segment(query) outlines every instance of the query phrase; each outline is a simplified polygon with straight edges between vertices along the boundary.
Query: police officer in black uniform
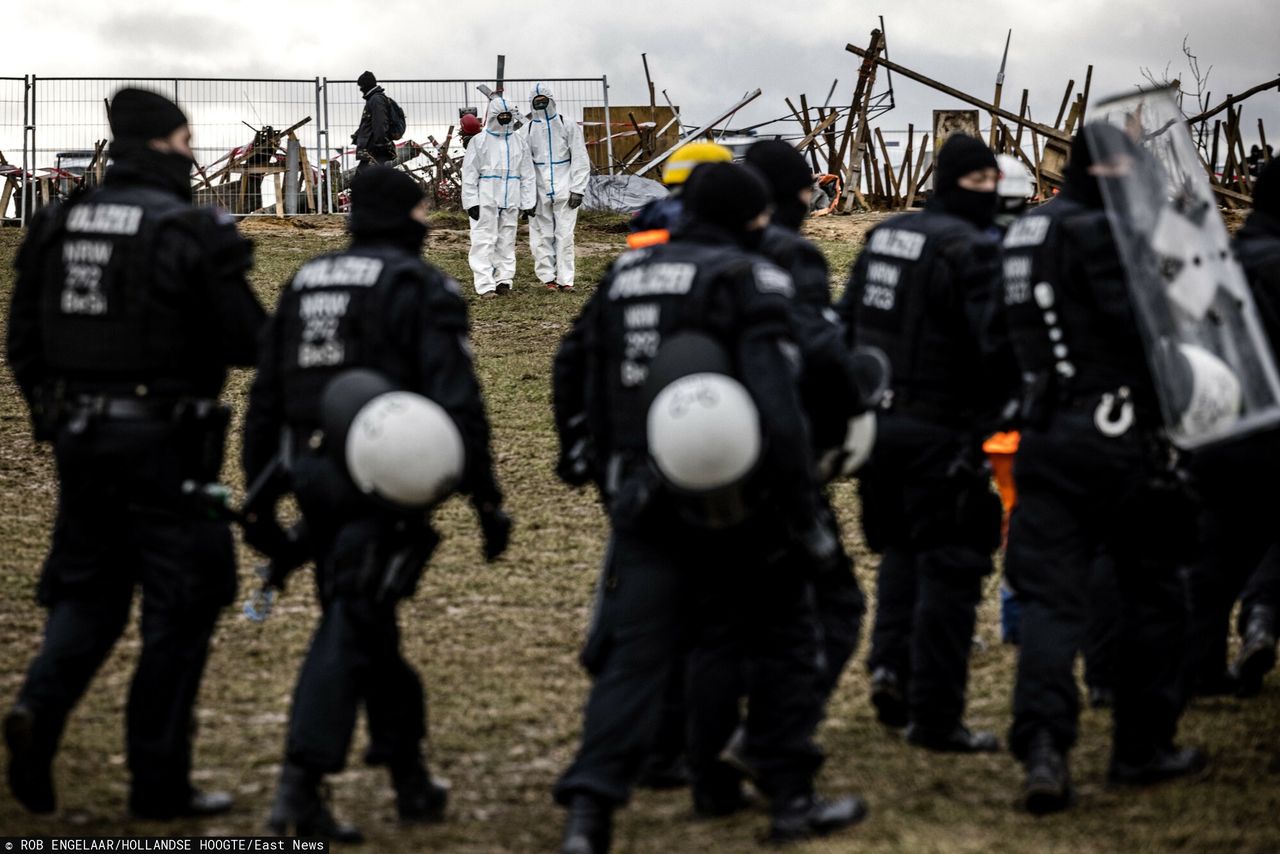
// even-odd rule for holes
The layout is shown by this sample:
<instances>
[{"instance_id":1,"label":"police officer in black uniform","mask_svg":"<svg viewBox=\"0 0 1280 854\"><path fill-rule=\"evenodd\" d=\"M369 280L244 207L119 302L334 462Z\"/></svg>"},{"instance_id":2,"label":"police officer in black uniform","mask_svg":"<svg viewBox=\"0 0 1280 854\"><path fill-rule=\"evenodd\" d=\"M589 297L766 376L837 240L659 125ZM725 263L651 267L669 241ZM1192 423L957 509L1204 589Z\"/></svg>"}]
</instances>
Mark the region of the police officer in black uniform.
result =
<instances>
[{"instance_id":1,"label":"police officer in black uniform","mask_svg":"<svg viewBox=\"0 0 1280 854\"><path fill-rule=\"evenodd\" d=\"M194 163L186 117L176 105L153 92L124 88L110 101L111 163L101 187L38 213L17 258L18 275L9 320L8 360L32 414L37 440L52 442L60 480L58 514L50 551L38 587L38 599L49 611L44 640L4 726L9 749L9 784L15 798L34 813L55 810L51 764L68 715L125 628L135 587L142 587L141 650L127 705L127 757L132 780L128 808L137 817L160 819L224 812L232 806L229 794L197 792L190 783L194 704L218 614L234 597L236 572L230 528L183 499L183 483L217 480L228 414L217 402L229 367L252 365L263 312L246 282L253 251L226 215L191 207L190 173Z\"/></svg>"},{"instance_id":2,"label":"police officer in black uniform","mask_svg":"<svg viewBox=\"0 0 1280 854\"><path fill-rule=\"evenodd\" d=\"M816 643L802 575L791 571L790 547L799 542L817 561L835 558L834 536L822 520L807 431L796 390L789 313L792 285L786 273L742 249L759 245L769 193L761 178L744 167L721 163L698 167L686 197L688 220L670 243L627 252L612 266L556 355L554 405L563 450L558 472L571 483L596 482L611 518L612 533L595 616L582 661L593 677L579 754L555 787L555 799L570 810L562 851L579 853L608 851L613 810L625 803L658 727L667 679L684 641L692 636L694 667L703 645L735 641L745 647L752 663L747 691L750 705L746 752L772 805L771 836L782 841L850 825L866 812L859 798L825 801L814 796L811 783L822 758L811 737L818 720ZM767 450L758 467L766 487L760 503L747 502L753 512L713 529L701 524L689 503L660 479L650 460L645 416L651 394L649 371L667 346L696 331L714 338L757 405ZM710 695L691 677L691 733L695 794L707 783L705 758L714 758L736 722L736 681L729 675L728 694ZM727 698L731 711L726 732L722 712ZM699 716L709 711L715 719L700 727ZM709 699L717 709L699 707Z\"/></svg>"},{"instance_id":3,"label":"police officer in black uniform","mask_svg":"<svg viewBox=\"0 0 1280 854\"><path fill-rule=\"evenodd\" d=\"M876 381L850 360L845 341L845 331L831 305L828 265L820 249L800 234L801 225L809 213L813 190L813 174L807 162L793 146L780 140L757 141L748 150L744 161L758 169L770 185L774 207L759 252L789 273L794 284L793 321L802 358L801 398L810 422L815 449L819 452L842 445L850 418L864 412L866 396ZM823 572L813 574L815 601L822 632L824 668L820 688L825 703L857 645L866 602L853 573L852 560L841 550L836 563ZM836 518L824 496L824 510L834 528Z\"/></svg>"},{"instance_id":4,"label":"police officer in black uniform","mask_svg":"<svg viewBox=\"0 0 1280 854\"><path fill-rule=\"evenodd\" d=\"M336 823L320 796L321 778L344 768L360 704L368 714L371 742L366 762L389 767L400 818L407 822L438 821L443 815L447 791L432 781L421 753L426 730L423 688L415 670L400 656L396 602L411 594L437 540L422 512L399 511L359 493L342 463L341 440L324 434L322 400L327 384L338 374L357 368L376 370L396 388L423 395L441 406L459 427L466 453L461 487L477 509L484 535L486 559L495 560L505 549L511 526L492 469L486 413L472 363L465 306L456 283L422 260L421 251L427 233L425 193L410 177L388 167L368 169L354 180L350 248L307 262L285 288L264 339L246 421L244 460L246 482L252 482L281 452L289 457L293 489L303 515L323 614L295 689L281 781L267 826L275 831L359 841L359 830ZM386 583L394 558L401 574Z\"/></svg>"},{"instance_id":5,"label":"police officer in black uniform","mask_svg":"<svg viewBox=\"0 0 1280 854\"><path fill-rule=\"evenodd\" d=\"M1064 809L1074 801L1066 758L1076 739L1079 701L1071 666L1085 636L1090 614L1089 575L1100 551L1112 559L1123 604L1115 683L1113 752L1110 776L1113 782L1143 784L1192 773L1206 767L1203 753L1173 746L1181 705L1178 686L1186 608L1177 562L1194 547L1195 514L1161 437L1161 419L1116 244L1103 204L1102 183L1135 166L1139 155L1093 163L1087 135L1108 134L1111 152L1126 146L1124 133L1107 125L1090 125L1074 140L1065 185L1059 197L1016 222L1005 238L1003 310L1023 388L1020 421L1022 436L1015 473L1019 500L1012 517L1006 564L1023 604L1022 636L1015 690L1011 748L1027 769L1022 804L1036 815Z\"/></svg>"},{"instance_id":6,"label":"police officer in black uniform","mask_svg":"<svg viewBox=\"0 0 1280 854\"><path fill-rule=\"evenodd\" d=\"M999 269L997 244L988 232L996 210L996 159L980 140L957 133L944 144L935 166L933 195L924 211L897 216L871 230L837 311L845 318L852 343L877 347L889 356L892 380L880 413L876 448L860 479L863 525L869 547L883 555L878 573L876 611L868 666L872 673L872 700L883 724L907 727L908 742L931 749L952 752L994 751L999 747L994 734L968 731L963 722L969 653L983 578L992 571L991 554L1000 541L1001 509L985 467L980 444L993 428L993 393L980 336Z\"/></svg>"},{"instance_id":7,"label":"police officer in black uniform","mask_svg":"<svg viewBox=\"0 0 1280 854\"><path fill-rule=\"evenodd\" d=\"M1191 627L1188 645L1187 686L1192 693L1207 694L1234 692L1243 697L1259 693L1264 676L1275 666L1280 607L1280 541L1275 534L1274 516L1275 506L1272 485L1280 475L1280 432L1268 431L1196 454L1192 462L1198 489L1205 502L1205 541L1201 557L1191 571ZM1261 173L1254 186L1252 213L1236 236L1235 250L1246 273L1273 350L1280 339L1280 167L1274 159ZM1242 640L1241 649L1229 670L1226 666L1228 623L1237 598L1242 603L1237 627Z\"/></svg>"}]
</instances>

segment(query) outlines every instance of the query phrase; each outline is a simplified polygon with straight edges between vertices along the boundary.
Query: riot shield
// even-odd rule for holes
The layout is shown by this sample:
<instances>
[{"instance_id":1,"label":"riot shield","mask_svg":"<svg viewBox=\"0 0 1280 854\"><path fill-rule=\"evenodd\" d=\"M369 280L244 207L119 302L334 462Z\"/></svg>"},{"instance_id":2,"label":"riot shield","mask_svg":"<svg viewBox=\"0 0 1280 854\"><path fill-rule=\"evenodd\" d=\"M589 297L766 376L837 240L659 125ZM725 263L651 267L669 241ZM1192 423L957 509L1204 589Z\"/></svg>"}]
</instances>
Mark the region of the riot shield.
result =
<instances>
[{"instance_id":1,"label":"riot shield","mask_svg":"<svg viewBox=\"0 0 1280 854\"><path fill-rule=\"evenodd\" d=\"M1181 113L1167 88L1134 93L1100 103L1084 130L1126 276L1169 438L1179 448L1194 449L1280 424L1280 379L1243 270L1233 256L1228 233L1213 196L1205 169Z\"/></svg>"}]
</instances>

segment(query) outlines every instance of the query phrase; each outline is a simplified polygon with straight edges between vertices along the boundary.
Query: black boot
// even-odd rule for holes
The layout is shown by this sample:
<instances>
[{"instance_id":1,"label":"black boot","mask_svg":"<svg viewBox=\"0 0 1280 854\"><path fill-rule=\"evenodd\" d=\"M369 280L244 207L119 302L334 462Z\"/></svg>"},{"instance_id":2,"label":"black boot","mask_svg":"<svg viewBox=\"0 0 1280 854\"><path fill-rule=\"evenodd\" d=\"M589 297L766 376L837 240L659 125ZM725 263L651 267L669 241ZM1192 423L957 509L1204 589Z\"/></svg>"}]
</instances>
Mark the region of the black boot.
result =
<instances>
[{"instance_id":1,"label":"black boot","mask_svg":"<svg viewBox=\"0 0 1280 854\"><path fill-rule=\"evenodd\" d=\"M1236 694L1241 697L1252 697L1260 692L1265 675L1275 667L1277 659L1276 613L1272 608L1265 606L1256 606L1250 610L1245 630L1241 649L1230 671L1236 680Z\"/></svg>"},{"instance_id":2,"label":"black boot","mask_svg":"<svg viewBox=\"0 0 1280 854\"><path fill-rule=\"evenodd\" d=\"M400 821L408 823L437 823L443 821L448 799L448 788L440 784L432 778L420 756L408 762L391 766L391 773L396 795L397 808Z\"/></svg>"},{"instance_id":3,"label":"black boot","mask_svg":"<svg viewBox=\"0 0 1280 854\"><path fill-rule=\"evenodd\" d=\"M176 801L171 798L157 798L145 793L131 792L129 807L129 813L132 817L145 820L166 821L181 818L200 818L224 814L231 811L234 805L234 799L230 793L223 791L204 791L189 788L189 795Z\"/></svg>"},{"instance_id":4,"label":"black boot","mask_svg":"<svg viewBox=\"0 0 1280 854\"><path fill-rule=\"evenodd\" d=\"M267 829L274 834L324 838L338 842L358 844L364 841L363 835L357 828L337 822L330 811L321 792L322 775L286 761L282 769L278 790L267 823Z\"/></svg>"},{"instance_id":5,"label":"black boot","mask_svg":"<svg viewBox=\"0 0 1280 854\"><path fill-rule=\"evenodd\" d=\"M560 854L606 854L610 850L612 830L612 805L592 795L578 794L573 797L569 805L567 821Z\"/></svg>"},{"instance_id":6,"label":"black boot","mask_svg":"<svg viewBox=\"0 0 1280 854\"><path fill-rule=\"evenodd\" d=\"M9 788L15 799L29 811L38 814L52 813L57 806L51 771L53 754L40 747L35 733L36 723L34 711L19 701L4 719L4 735L9 752L8 775Z\"/></svg>"},{"instance_id":7,"label":"black boot","mask_svg":"<svg viewBox=\"0 0 1280 854\"><path fill-rule=\"evenodd\" d=\"M866 817L868 810L865 801L855 796L844 796L828 800L812 795L790 798L773 808L767 840L778 845L825 835L856 824Z\"/></svg>"},{"instance_id":8,"label":"black boot","mask_svg":"<svg viewBox=\"0 0 1280 854\"><path fill-rule=\"evenodd\" d=\"M1148 760L1135 762L1113 758L1108 777L1112 783L1131 785L1150 785L1181 777L1192 776L1204 771L1208 765L1208 756L1198 748L1178 748L1171 745L1160 749Z\"/></svg>"},{"instance_id":9,"label":"black boot","mask_svg":"<svg viewBox=\"0 0 1280 854\"><path fill-rule=\"evenodd\" d=\"M983 731L971 731L961 723L949 731L936 731L924 728L916 724L910 724L906 731L907 743L937 752L954 753L998 752L1001 748L999 738L992 733Z\"/></svg>"},{"instance_id":10,"label":"black boot","mask_svg":"<svg viewBox=\"0 0 1280 854\"><path fill-rule=\"evenodd\" d=\"M883 725L895 728L905 727L908 722L908 712L905 695L897 673L886 667L878 667L872 672L870 682L870 699L877 712L877 718Z\"/></svg>"},{"instance_id":11,"label":"black boot","mask_svg":"<svg viewBox=\"0 0 1280 854\"><path fill-rule=\"evenodd\" d=\"M1040 731L1032 737L1024 764L1026 772L1021 801L1023 808L1033 815L1043 815L1065 810L1074 803L1074 792L1070 779L1066 756L1057 749L1048 731Z\"/></svg>"}]
</instances>

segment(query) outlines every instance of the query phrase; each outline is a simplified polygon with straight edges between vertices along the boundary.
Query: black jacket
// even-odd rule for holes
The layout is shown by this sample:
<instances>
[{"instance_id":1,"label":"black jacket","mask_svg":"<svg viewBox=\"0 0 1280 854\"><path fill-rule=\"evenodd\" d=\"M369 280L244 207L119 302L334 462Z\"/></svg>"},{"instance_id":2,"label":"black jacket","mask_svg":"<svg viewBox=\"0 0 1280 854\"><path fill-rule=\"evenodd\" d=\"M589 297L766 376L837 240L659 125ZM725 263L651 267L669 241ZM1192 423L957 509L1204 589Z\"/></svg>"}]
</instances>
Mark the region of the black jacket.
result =
<instances>
[{"instance_id":1,"label":"black jacket","mask_svg":"<svg viewBox=\"0 0 1280 854\"><path fill-rule=\"evenodd\" d=\"M601 484L610 460L616 457L626 464L639 463L646 456L643 383L626 383L627 372L644 371L652 352L635 353L631 336L654 342L681 331L701 330L719 341L731 355L737 377L756 400L767 441L765 464L774 499L797 519L813 520L818 499L808 426L801 406L795 378L797 366L786 354L797 352L789 307L793 294L789 276L761 257L742 252L728 234L710 225L688 225L668 243L626 253L613 265L563 341L554 361L553 405L564 460L577 443L587 439L595 449L595 480ZM688 293L648 292L641 281L633 292L613 288L622 275L634 276L648 265L694 265L700 270ZM656 307L651 328L638 329L630 310Z\"/></svg>"},{"instance_id":2,"label":"black jacket","mask_svg":"<svg viewBox=\"0 0 1280 854\"><path fill-rule=\"evenodd\" d=\"M391 243L357 241L346 251L329 257L358 256L380 258L396 265L396 273L377 302L364 304L376 306L377 316L353 318L367 334L364 341L377 340L375 349L351 347L349 359L334 368L368 367L386 374L401 388L429 398L450 413L462 434L466 455L466 467L461 490L471 495L476 506L501 504L501 495L492 470L489 425L468 342L467 308L455 282L418 257ZM242 460L247 482L252 482L276 453L284 427L313 431L317 426L313 416L289 416L291 390L284 386L291 364L302 342L296 339L292 314L301 311L287 284L277 312L264 331L257 376L251 386ZM319 399L293 407L294 411L318 411Z\"/></svg>"},{"instance_id":3,"label":"black jacket","mask_svg":"<svg viewBox=\"0 0 1280 854\"><path fill-rule=\"evenodd\" d=\"M390 108L383 87L375 86L364 95L365 103L358 128L351 138L357 150L384 155L390 154L394 147L390 137Z\"/></svg>"},{"instance_id":4,"label":"black jacket","mask_svg":"<svg viewBox=\"0 0 1280 854\"><path fill-rule=\"evenodd\" d=\"M190 208L190 185L168 180L145 162L125 157L116 161L107 173L103 186L63 206L48 206L35 217L16 259L17 274L8 327L8 361L23 395L30 404L42 388L60 380L85 393L130 394L142 383L155 395L218 397L230 366L252 366L256 357L256 341L265 316L246 278L252 264L252 244L239 235L231 218L220 212ZM59 364L76 364L75 344L54 346L60 331L48 325L62 319L46 311L50 289L70 287L62 263L63 243L76 238L64 225L78 206L138 206L160 221L149 248L114 278L107 300L116 302L112 312L126 310L139 289L154 310L144 336L153 360L164 359L149 369L112 370L113 352L136 344L125 335L96 342L95 367L68 369ZM120 256L141 244L141 237L116 247ZM99 275L114 275L99 267Z\"/></svg>"}]
</instances>

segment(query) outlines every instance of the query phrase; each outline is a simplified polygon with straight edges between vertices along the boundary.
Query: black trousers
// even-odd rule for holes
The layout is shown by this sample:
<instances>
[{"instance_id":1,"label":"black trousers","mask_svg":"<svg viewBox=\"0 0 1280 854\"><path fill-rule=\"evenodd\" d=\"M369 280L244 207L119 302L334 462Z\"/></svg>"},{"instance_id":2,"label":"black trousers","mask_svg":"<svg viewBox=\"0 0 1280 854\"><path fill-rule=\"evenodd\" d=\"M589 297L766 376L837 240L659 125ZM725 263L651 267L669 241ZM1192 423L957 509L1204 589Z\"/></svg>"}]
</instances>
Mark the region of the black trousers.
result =
<instances>
[{"instance_id":1,"label":"black trousers","mask_svg":"<svg viewBox=\"0 0 1280 854\"><path fill-rule=\"evenodd\" d=\"M393 519L353 491L347 480L327 458L308 456L295 462L295 487L315 557L317 589L322 608L321 619L306 655L293 696L286 746L286 760L318 773L334 773L344 769L360 707L366 711L371 746L364 760L370 765L393 765L418 759L426 730L426 701L421 679L401 654L396 612L397 597L379 598L377 577L394 547Z\"/></svg>"},{"instance_id":2,"label":"black trousers","mask_svg":"<svg viewBox=\"0 0 1280 854\"><path fill-rule=\"evenodd\" d=\"M564 805L577 793L590 794L618 805L626 803L641 764L651 749L661 722L667 685L682 649L689 649L686 701L689 709L689 753L695 786L706 785L717 772L715 760L739 721L739 701L745 690L749 703L746 752L771 799L784 799L809 792L822 758L811 737L821 715L816 693L819 659L816 630L804 579L780 570L754 542L707 536L699 540L676 524L654 524L641 529L615 528L583 662L595 678L585 708L582 741L577 757L555 786L555 800Z\"/></svg>"},{"instance_id":3,"label":"black trousers","mask_svg":"<svg viewBox=\"0 0 1280 854\"><path fill-rule=\"evenodd\" d=\"M193 710L218 612L235 597L235 563L230 528L183 505L180 495L183 467L170 425L135 422L96 424L80 435L63 429L55 445L60 491L51 548L40 579L38 598L48 610L43 642L27 673L18 698L36 713L36 739L50 757L56 750L69 714L126 627L135 587L142 589L141 648L126 707L128 765L131 775L131 803L157 815L179 810L189 800L192 741L195 725Z\"/></svg>"},{"instance_id":4,"label":"black trousers","mask_svg":"<svg viewBox=\"0 0 1280 854\"><path fill-rule=\"evenodd\" d=\"M820 649L822 654L818 690L821 702L824 706L834 692L848 662L856 651L860 636L862 621L866 608L865 598L854 574L851 560L846 555L838 567L811 575L811 595L820 633Z\"/></svg>"},{"instance_id":5,"label":"black trousers","mask_svg":"<svg viewBox=\"0 0 1280 854\"><path fill-rule=\"evenodd\" d=\"M877 599L868 664L869 669L890 668L906 683L910 718L918 728L948 734L963 718L969 657L983 578L993 570L991 551L998 542L1001 508L987 481L955 474L953 467L962 454L964 437L951 429L903 415L890 414L880 419L877 448L860 484L864 528L869 544L882 555L877 576Z\"/></svg>"},{"instance_id":6,"label":"black trousers","mask_svg":"<svg viewBox=\"0 0 1280 854\"><path fill-rule=\"evenodd\" d=\"M1190 620L1185 682L1189 692L1221 682L1226 667L1230 614L1237 600L1241 602L1239 631L1243 632L1250 610L1257 605L1280 609L1280 537L1275 528L1280 505L1272 487L1280 474L1280 439L1268 433L1204 452L1192 461L1196 484L1204 503L1202 526L1203 544L1199 559L1188 570Z\"/></svg>"},{"instance_id":7,"label":"black trousers","mask_svg":"<svg viewBox=\"0 0 1280 854\"><path fill-rule=\"evenodd\" d=\"M1185 493L1161 480L1151 465L1137 429L1115 439L1102 436L1093 425L1092 411L1060 413L1045 430L1025 430L1014 468L1019 500L1011 520L1006 568L1023 602L1022 634L1015 688L1011 749L1022 759L1035 732L1047 730L1060 750L1069 750L1076 741L1079 699L1072 667L1095 609L1089 580L1100 552L1112 560L1120 599L1120 632L1115 663L1114 750L1116 757L1140 763L1159 748L1172 743L1181 709L1180 681L1185 625L1185 603L1178 563L1194 549L1195 510Z\"/></svg>"}]
</instances>

